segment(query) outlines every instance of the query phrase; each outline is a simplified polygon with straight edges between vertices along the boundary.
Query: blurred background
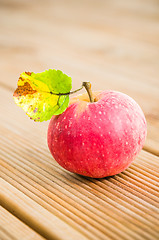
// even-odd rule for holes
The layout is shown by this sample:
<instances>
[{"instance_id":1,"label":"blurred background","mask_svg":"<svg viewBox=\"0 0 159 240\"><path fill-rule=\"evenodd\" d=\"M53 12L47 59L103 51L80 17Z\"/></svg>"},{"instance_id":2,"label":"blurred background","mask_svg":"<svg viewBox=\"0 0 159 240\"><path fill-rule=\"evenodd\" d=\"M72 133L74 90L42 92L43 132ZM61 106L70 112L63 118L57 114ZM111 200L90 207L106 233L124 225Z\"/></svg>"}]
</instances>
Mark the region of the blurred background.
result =
<instances>
[{"instance_id":1,"label":"blurred background","mask_svg":"<svg viewBox=\"0 0 159 240\"><path fill-rule=\"evenodd\" d=\"M145 149L159 156L159 0L153 0L79 0L0 0L0 71L1 75L0 82L0 87L7 90L12 94L16 86L18 78L21 72L27 71L40 72L50 68L59 69L72 77L73 83L73 89L80 87L83 81L91 81L93 90L112 89L126 93L135 99L141 106L146 116L148 123L148 137L145 145ZM24 112L20 115L25 117ZM18 107L14 105L15 109Z\"/></svg>"}]
</instances>

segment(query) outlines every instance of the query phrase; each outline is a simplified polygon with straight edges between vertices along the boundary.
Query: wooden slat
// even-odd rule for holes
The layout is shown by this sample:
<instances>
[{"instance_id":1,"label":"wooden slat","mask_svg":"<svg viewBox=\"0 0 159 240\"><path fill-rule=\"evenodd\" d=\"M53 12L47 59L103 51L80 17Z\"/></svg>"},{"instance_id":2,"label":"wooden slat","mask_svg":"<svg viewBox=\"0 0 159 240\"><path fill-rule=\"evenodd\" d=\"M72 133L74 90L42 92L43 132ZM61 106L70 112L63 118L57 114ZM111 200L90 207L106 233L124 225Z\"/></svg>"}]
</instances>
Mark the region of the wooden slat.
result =
<instances>
[{"instance_id":1,"label":"wooden slat","mask_svg":"<svg viewBox=\"0 0 159 240\"><path fill-rule=\"evenodd\" d=\"M30 198L28 197L23 193L19 191L14 187L3 179L1 177L0 180L1 189L0 196L0 201L1 205L17 216L24 221L30 226L33 228L43 236L47 238L48 239L86 239L86 238L74 229L73 229L68 225L64 222L63 222L58 218L54 215L50 213L43 207L38 204Z\"/></svg>"},{"instance_id":2,"label":"wooden slat","mask_svg":"<svg viewBox=\"0 0 159 240\"><path fill-rule=\"evenodd\" d=\"M7 210L0 206L0 239L3 240L15 240L26 239L27 237L27 240L44 240L44 238L31 229L17 218L13 215L7 211Z\"/></svg>"},{"instance_id":3,"label":"wooden slat","mask_svg":"<svg viewBox=\"0 0 159 240\"><path fill-rule=\"evenodd\" d=\"M85 178L68 172L60 167L52 158L47 146L46 139L47 123L41 124L35 123L29 120L22 111L13 107L14 103L8 100L10 92L5 90L1 90L2 103L0 111L4 113L0 120L0 128L1 134L0 138L1 154L1 177L7 182L14 186L5 191L5 197L8 198L8 190L13 188L15 192L17 191L20 198L19 203L23 210L23 215L17 210L15 214L34 229L36 225L32 223L37 221L37 214L28 224L28 216L22 206L23 196L27 197L27 202L33 201L35 213L39 214L39 205L46 210L49 216L55 216L63 222L68 224L71 228L79 232L88 239L158 239L159 230L159 193L158 176L159 158L144 151L142 151L140 155L128 169L122 173L116 176L100 180ZM10 210L11 198L10 201L5 203L5 207ZM41 214L41 218L44 220Z\"/></svg>"},{"instance_id":4,"label":"wooden slat","mask_svg":"<svg viewBox=\"0 0 159 240\"><path fill-rule=\"evenodd\" d=\"M75 202L69 200L66 196L72 199L74 199L74 196L72 196L72 189L71 183L75 181L71 178L68 183L68 180L62 177L62 182L60 181L62 173L63 175L63 170L58 173L58 171L53 171L54 168L49 167L47 168L51 168L50 174L45 173L40 167L38 171L38 168L30 163L29 162L30 167L29 169L22 159L14 165L14 159L19 157L17 155L13 155L12 153L13 157L6 156L5 164L2 162L1 171L6 173L5 180L11 177L14 179L10 179L10 183L15 186L19 188L22 192L24 191L28 193L24 187L19 186L20 183L35 194L46 201L41 201L34 196L33 199L37 201L46 206L46 202L56 207L61 212L66 212L63 208L59 207L54 203L51 204L51 200L47 200L47 196L51 197L61 205L70 210L76 215L80 218L82 218L90 224L91 221L84 217L86 211L89 216L93 216L87 209L93 209L87 204L90 204L89 198L86 205L78 199L80 196L79 192L73 190L73 194L78 197L75 198ZM113 226L103 222L105 218L105 220L108 218L112 224L111 216L115 216L115 220L119 220L127 227L129 226L130 235L132 234L130 229L131 223L124 222L121 216L124 214L130 221L134 223L137 221L138 225L144 227L145 222L153 227L153 231L152 231L145 226L145 229L152 234L154 229L158 229L157 224L155 228L156 217L157 219L159 217L158 210L158 198L153 198L157 193L153 192L153 193L148 192L147 198L144 196L146 192L142 192L142 188L137 188L134 183L131 188L125 187L130 184L125 179L124 186L120 185L120 181L116 182L114 186L109 183L109 181L106 181L106 187L105 184L100 186L100 181L98 186L94 185L95 196L98 197L100 192L100 200L96 200L93 196L93 200L98 202L99 206L95 204L99 212L99 209L103 212L107 211L107 213L110 219L103 215L102 225L105 224L107 225L106 233L109 233L108 229ZM88 195L87 191L92 191L86 184L90 185L89 181L84 181L80 177L76 187L84 194L81 199L86 200ZM78 209L82 210L83 203L86 207L82 215L81 215ZM83 190L79 188L81 180L85 186ZM72 206L76 206L77 210L73 210L73 207L69 208L69 202ZM92 211L101 217L101 215L97 210ZM137 232L139 231L142 235L143 229L139 230L134 227ZM2 151L2 158L5 159L5 155ZM61 196L65 200L66 204L61 200ZM105 209L100 209L104 204ZM108 205L111 210L109 213L108 209ZM95 217L96 221L101 218ZM44 165L42 169L47 169ZM23 179L18 180L19 176ZM107 204L105 204L102 200L106 201ZM57 197L51 195L53 194L57 195ZM132 221L132 215L135 220ZM39 194L36 189L40 190ZM119 194L115 191L122 192ZM143 218L147 217L148 221ZM148 235L144 232L144 236ZM11 158L11 161L6 159ZM95 225L99 227L98 223ZM50 183L53 181L55 184ZM66 190L63 189L68 189L68 193ZM45 196L40 193L41 191ZM49 208L53 213L54 211ZM21 167L19 169L19 163ZM52 177L52 173L55 177ZM69 184L69 187L65 184ZM131 207L135 205L135 208ZM137 212L140 215L136 215ZM80 221L78 218L78 224ZM118 223L121 229L120 223ZM122 235L118 229L120 235ZM80 205L77 204L79 201ZM8 162L11 166L7 164ZM68 195L63 195L63 193ZM122 211L118 209L122 209L123 213ZM37 182L39 183L37 186ZM119 188L116 186L120 186ZM46 190L47 188L49 192ZM114 207L110 206L113 205Z\"/></svg>"}]
</instances>

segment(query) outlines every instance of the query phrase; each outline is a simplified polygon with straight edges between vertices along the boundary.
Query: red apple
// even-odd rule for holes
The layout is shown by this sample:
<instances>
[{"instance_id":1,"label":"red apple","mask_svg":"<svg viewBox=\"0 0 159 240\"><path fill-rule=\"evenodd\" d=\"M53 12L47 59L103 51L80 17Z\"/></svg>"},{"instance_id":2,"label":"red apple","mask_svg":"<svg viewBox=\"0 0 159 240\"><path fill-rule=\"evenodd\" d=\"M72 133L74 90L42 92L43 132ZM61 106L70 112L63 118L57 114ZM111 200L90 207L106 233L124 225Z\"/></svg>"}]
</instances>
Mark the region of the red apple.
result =
<instances>
[{"instance_id":1,"label":"red apple","mask_svg":"<svg viewBox=\"0 0 159 240\"><path fill-rule=\"evenodd\" d=\"M93 93L94 103L90 102L87 94L80 95L72 99L68 108L60 115L52 117L48 129L48 146L55 160L64 168L71 172L95 178L101 178L117 174L126 169L135 158L142 148L145 141L147 130L146 121L143 112L137 103L130 97L122 93L114 91L105 91L101 92L97 92Z\"/></svg>"}]
</instances>

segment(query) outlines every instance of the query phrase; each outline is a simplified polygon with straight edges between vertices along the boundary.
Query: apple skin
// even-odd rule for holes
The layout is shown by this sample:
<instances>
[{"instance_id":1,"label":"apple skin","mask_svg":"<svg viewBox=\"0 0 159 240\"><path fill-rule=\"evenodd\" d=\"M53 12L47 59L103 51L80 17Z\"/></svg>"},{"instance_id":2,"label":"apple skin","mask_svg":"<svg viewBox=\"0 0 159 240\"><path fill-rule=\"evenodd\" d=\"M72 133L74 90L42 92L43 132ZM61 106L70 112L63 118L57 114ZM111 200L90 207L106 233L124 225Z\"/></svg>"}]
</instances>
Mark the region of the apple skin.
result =
<instances>
[{"instance_id":1,"label":"apple skin","mask_svg":"<svg viewBox=\"0 0 159 240\"><path fill-rule=\"evenodd\" d=\"M90 103L87 94L78 95L71 100L69 106L61 115L53 116L49 123L48 132L48 146L55 160L64 168L71 172L94 178L101 178L118 174L127 168L135 158L142 148L144 144L147 132L147 126L144 114L138 104L130 97L120 92L112 91L104 91L102 92L94 92L93 96L96 102Z\"/></svg>"}]
</instances>

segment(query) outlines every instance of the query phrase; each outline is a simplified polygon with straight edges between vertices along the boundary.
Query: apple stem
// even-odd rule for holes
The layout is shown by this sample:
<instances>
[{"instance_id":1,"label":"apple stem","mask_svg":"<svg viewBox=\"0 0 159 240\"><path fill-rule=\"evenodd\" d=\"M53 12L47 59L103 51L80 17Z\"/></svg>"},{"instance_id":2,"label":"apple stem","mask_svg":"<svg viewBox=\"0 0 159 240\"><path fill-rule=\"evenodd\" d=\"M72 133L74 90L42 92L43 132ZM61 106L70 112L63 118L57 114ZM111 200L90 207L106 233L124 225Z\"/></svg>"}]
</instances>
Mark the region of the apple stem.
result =
<instances>
[{"instance_id":1,"label":"apple stem","mask_svg":"<svg viewBox=\"0 0 159 240\"><path fill-rule=\"evenodd\" d=\"M63 96L73 94L83 89L83 84L80 88L70 92L66 93L57 93L49 92L50 94L60 96L61 96L65 95ZM48 92L47 91L47 93L48 93Z\"/></svg>"},{"instance_id":2,"label":"apple stem","mask_svg":"<svg viewBox=\"0 0 159 240\"><path fill-rule=\"evenodd\" d=\"M89 96L90 101L91 103L95 101L94 100L91 88L91 83L89 82L83 82L81 87L80 88L70 92L66 93L58 93L48 92L51 94L60 96L64 95L68 95L73 94L83 89L84 86Z\"/></svg>"},{"instance_id":3,"label":"apple stem","mask_svg":"<svg viewBox=\"0 0 159 240\"><path fill-rule=\"evenodd\" d=\"M89 96L90 102L93 103L94 101L93 94L91 88L91 83L89 82L84 82L83 81L82 86L84 86Z\"/></svg>"},{"instance_id":4,"label":"apple stem","mask_svg":"<svg viewBox=\"0 0 159 240\"><path fill-rule=\"evenodd\" d=\"M83 89L83 84L80 88L75 90L68 93L68 95L73 94Z\"/></svg>"}]
</instances>

